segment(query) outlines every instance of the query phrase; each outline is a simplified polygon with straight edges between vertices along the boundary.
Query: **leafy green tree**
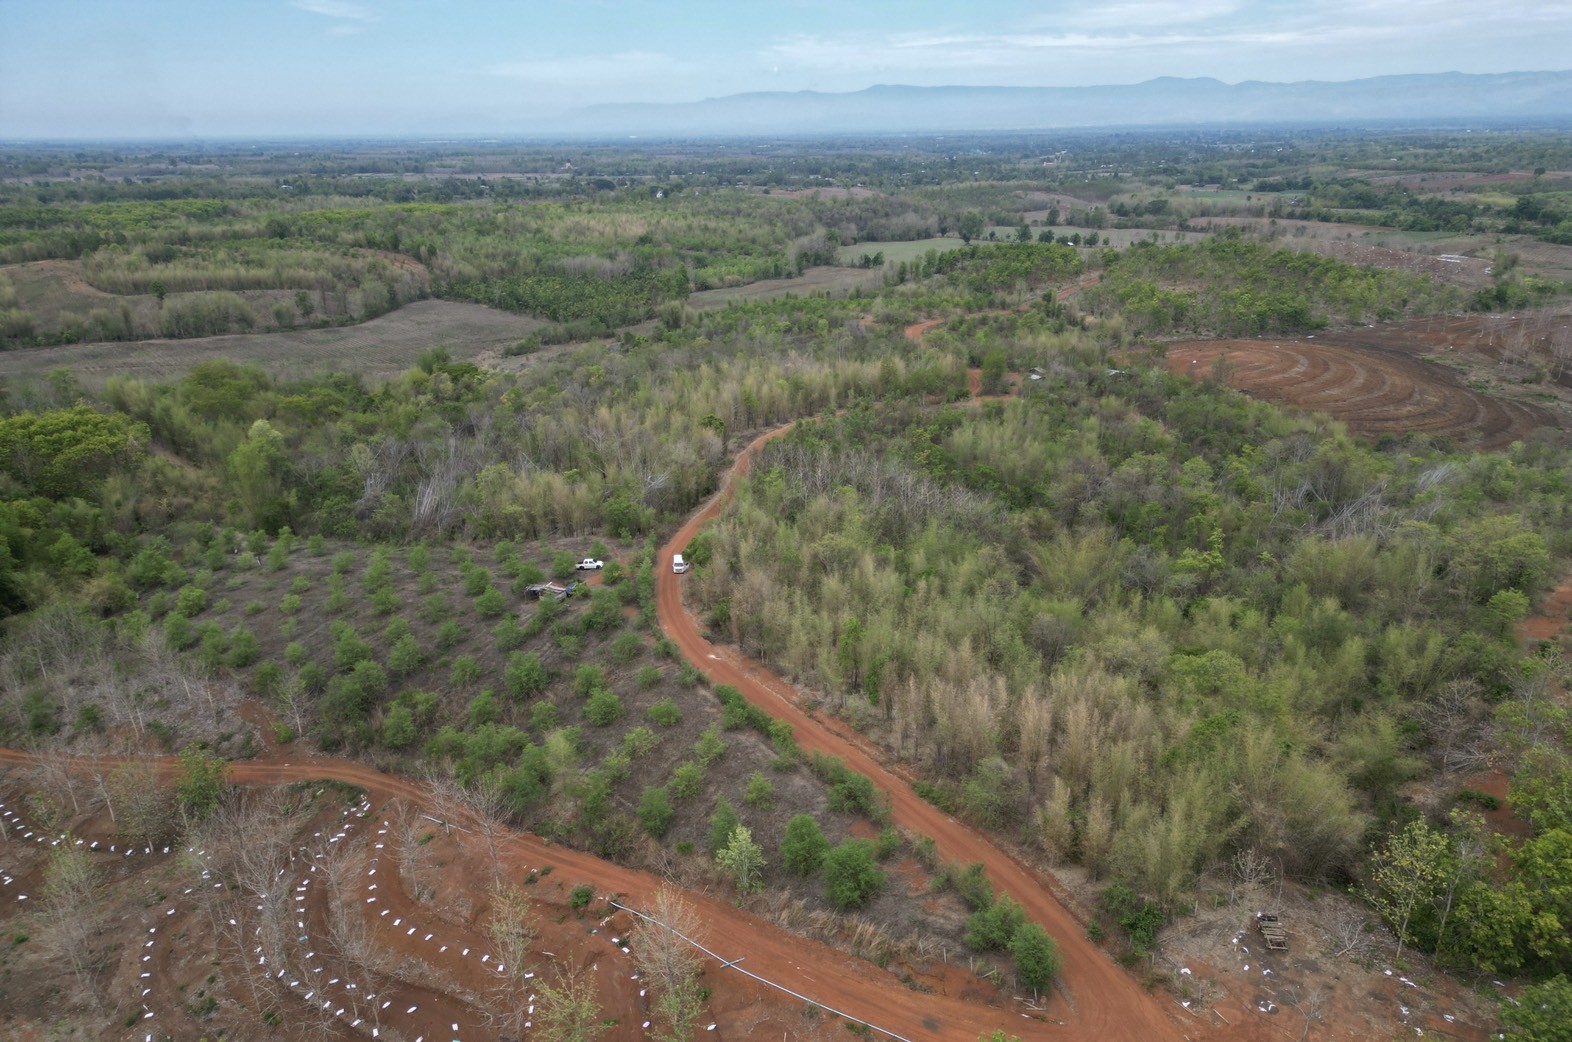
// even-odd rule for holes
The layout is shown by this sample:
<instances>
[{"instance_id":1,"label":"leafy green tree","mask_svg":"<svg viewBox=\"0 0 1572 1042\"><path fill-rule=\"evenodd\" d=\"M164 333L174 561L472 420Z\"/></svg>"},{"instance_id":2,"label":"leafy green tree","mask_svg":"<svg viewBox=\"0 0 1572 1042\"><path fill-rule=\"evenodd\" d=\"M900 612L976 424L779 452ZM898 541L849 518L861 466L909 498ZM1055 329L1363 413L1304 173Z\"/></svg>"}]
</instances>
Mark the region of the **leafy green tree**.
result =
<instances>
[{"instance_id":1,"label":"leafy green tree","mask_svg":"<svg viewBox=\"0 0 1572 1042\"><path fill-rule=\"evenodd\" d=\"M265 419L258 419L253 423L245 441L230 454L227 463L228 478L242 516L251 527L274 527L288 517L291 504L287 501L284 480L287 456L282 435Z\"/></svg>"},{"instance_id":2,"label":"leafy green tree","mask_svg":"<svg viewBox=\"0 0 1572 1042\"><path fill-rule=\"evenodd\" d=\"M799 875L810 876L819 872L829 848L829 844L815 819L809 814L799 814L789 820L783 834L781 845L782 860L788 870Z\"/></svg>"},{"instance_id":3,"label":"leafy green tree","mask_svg":"<svg viewBox=\"0 0 1572 1042\"><path fill-rule=\"evenodd\" d=\"M227 760L203 746L191 743L179 755L180 769L176 784L176 795L183 815L189 823L202 821L216 809L222 797L229 768Z\"/></svg>"},{"instance_id":4,"label":"leafy green tree","mask_svg":"<svg viewBox=\"0 0 1572 1042\"><path fill-rule=\"evenodd\" d=\"M957 232L966 244L970 244L972 240L981 234L985 226L985 220L982 214L976 211L967 211L959 216L956 223Z\"/></svg>"},{"instance_id":5,"label":"leafy green tree","mask_svg":"<svg viewBox=\"0 0 1572 1042\"><path fill-rule=\"evenodd\" d=\"M1007 895L1002 895L990 905L974 913L968 920L965 941L968 947L978 951L997 950L1009 947L1017 931L1028 921L1024 909Z\"/></svg>"},{"instance_id":6,"label":"leafy green tree","mask_svg":"<svg viewBox=\"0 0 1572 1042\"><path fill-rule=\"evenodd\" d=\"M761 873L765 862L762 850L752 839L751 830L739 823L733 829L731 835L724 848L715 854L716 862L731 873L736 883L739 894L745 895L752 892L761 885Z\"/></svg>"},{"instance_id":7,"label":"leafy green tree","mask_svg":"<svg viewBox=\"0 0 1572 1042\"><path fill-rule=\"evenodd\" d=\"M86 495L94 484L115 468L127 466L140 457L151 440L148 426L122 414L101 413L83 404L67 408L36 412L22 412L0 419L0 465L21 484L43 496L58 498Z\"/></svg>"},{"instance_id":8,"label":"leafy green tree","mask_svg":"<svg viewBox=\"0 0 1572 1042\"><path fill-rule=\"evenodd\" d=\"M1373 853L1369 865L1369 882L1365 894L1399 936L1397 958L1401 959L1402 950L1412 939L1410 924L1416 912L1439 894L1449 874L1450 845L1445 836L1421 820L1414 820L1401 831L1390 836L1385 844Z\"/></svg>"},{"instance_id":9,"label":"leafy green tree","mask_svg":"<svg viewBox=\"0 0 1572 1042\"><path fill-rule=\"evenodd\" d=\"M1059 970L1059 955L1057 947L1052 939L1042 927L1033 922L1026 922L1016 930L1010 944L1010 950L1014 960L1018 980L1036 996L1046 988Z\"/></svg>"},{"instance_id":10,"label":"leafy green tree","mask_svg":"<svg viewBox=\"0 0 1572 1042\"><path fill-rule=\"evenodd\" d=\"M862 907L884 887L887 878L877 864L872 841L860 839L845 839L825 855L823 866L827 896L839 909L846 910Z\"/></svg>"},{"instance_id":11,"label":"leafy green tree","mask_svg":"<svg viewBox=\"0 0 1572 1042\"><path fill-rule=\"evenodd\" d=\"M1507 1029L1506 1036L1510 1042L1572 1042L1572 981L1564 974L1559 974L1550 980L1524 988L1514 1001L1503 1000L1500 1011L1501 1020Z\"/></svg>"}]
</instances>

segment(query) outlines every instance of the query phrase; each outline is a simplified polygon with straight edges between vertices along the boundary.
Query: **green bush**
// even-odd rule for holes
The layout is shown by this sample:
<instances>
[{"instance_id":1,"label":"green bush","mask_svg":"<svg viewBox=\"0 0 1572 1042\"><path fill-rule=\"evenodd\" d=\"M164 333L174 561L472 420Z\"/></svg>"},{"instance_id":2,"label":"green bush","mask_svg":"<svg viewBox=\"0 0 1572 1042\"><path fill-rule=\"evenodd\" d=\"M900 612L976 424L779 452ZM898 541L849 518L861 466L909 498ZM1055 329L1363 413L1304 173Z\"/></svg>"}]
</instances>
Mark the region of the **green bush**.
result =
<instances>
[{"instance_id":1,"label":"green bush","mask_svg":"<svg viewBox=\"0 0 1572 1042\"><path fill-rule=\"evenodd\" d=\"M174 610L177 614L189 618L200 613L206 609L208 601L208 596L206 590L193 584L188 584L180 588L176 595Z\"/></svg>"},{"instance_id":2,"label":"green bush","mask_svg":"<svg viewBox=\"0 0 1572 1042\"><path fill-rule=\"evenodd\" d=\"M771 780L762 774L756 772L749 779L744 796L744 802L753 807L762 809L770 807L773 803L775 798L775 785Z\"/></svg>"},{"instance_id":3,"label":"green bush","mask_svg":"<svg viewBox=\"0 0 1572 1042\"><path fill-rule=\"evenodd\" d=\"M298 641L290 641L284 649L284 658L287 664L298 669L303 664L307 661L308 655L304 645Z\"/></svg>"},{"instance_id":4,"label":"green bush","mask_svg":"<svg viewBox=\"0 0 1572 1042\"><path fill-rule=\"evenodd\" d=\"M786 826L781 844L782 861L788 870L798 875L809 876L816 874L822 866L829 845L815 819L806 813L791 817Z\"/></svg>"},{"instance_id":5,"label":"green bush","mask_svg":"<svg viewBox=\"0 0 1572 1042\"><path fill-rule=\"evenodd\" d=\"M643 649L643 642L637 632L630 630L624 630L611 642L610 653L613 660L619 663L627 663L637 657Z\"/></svg>"},{"instance_id":6,"label":"green bush","mask_svg":"<svg viewBox=\"0 0 1572 1042\"><path fill-rule=\"evenodd\" d=\"M841 910L861 908L879 892L885 884L887 878L877 864L872 842L861 839L845 839L825 855L823 865L827 898Z\"/></svg>"},{"instance_id":7,"label":"green bush","mask_svg":"<svg viewBox=\"0 0 1572 1042\"><path fill-rule=\"evenodd\" d=\"M510 655L504 671L504 683L510 697L516 700L522 700L542 693L548 682L548 674L538 654L533 652L527 653L515 652Z\"/></svg>"},{"instance_id":8,"label":"green bush","mask_svg":"<svg viewBox=\"0 0 1572 1042\"><path fill-rule=\"evenodd\" d=\"M647 719L661 727L672 727L681 722L681 712L678 706L669 698L664 698L649 707L646 712Z\"/></svg>"},{"instance_id":9,"label":"green bush","mask_svg":"<svg viewBox=\"0 0 1572 1042\"><path fill-rule=\"evenodd\" d=\"M405 633L394 641L389 650L388 657L388 667L395 676L409 676L422 667L425 658L413 634Z\"/></svg>"},{"instance_id":10,"label":"green bush","mask_svg":"<svg viewBox=\"0 0 1572 1042\"><path fill-rule=\"evenodd\" d=\"M183 650L189 647L196 639L195 627L184 614L172 613L166 617L164 625L164 636L167 643L177 650Z\"/></svg>"},{"instance_id":11,"label":"green bush","mask_svg":"<svg viewBox=\"0 0 1572 1042\"><path fill-rule=\"evenodd\" d=\"M229 640L228 662L232 667L243 668L255 662L260 654L260 645L256 636L248 629L241 627L233 631Z\"/></svg>"},{"instance_id":12,"label":"green bush","mask_svg":"<svg viewBox=\"0 0 1572 1042\"><path fill-rule=\"evenodd\" d=\"M472 655L461 655L454 659L450 672L450 684L456 688L463 688L474 684L481 676L481 668L477 660Z\"/></svg>"},{"instance_id":13,"label":"green bush","mask_svg":"<svg viewBox=\"0 0 1572 1042\"><path fill-rule=\"evenodd\" d=\"M637 725L624 734L621 748L624 754L634 759L647 755L657 747L660 741L660 737L646 727Z\"/></svg>"},{"instance_id":14,"label":"green bush","mask_svg":"<svg viewBox=\"0 0 1572 1042\"><path fill-rule=\"evenodd\" d=\"M513 617L509 616L504 618L495 625L491 632L496 646L499 651L508 652L518 649L524 643L525 637L523 632Z\"/></svg>"},{"instance_id":15,"label":"green bush","mask_svg":"<svg viewBox=\"0 0 1572 1042\"><path fill-rule=\"evenodd\" d=\"M658 838L665 835L675 814L666 787L647 786L642 791L636 814L645 829L651 836Z\"/></svg>"},{"instance_id":16,"label":"green bush","mask_svg":"<svg viewBox=\"0 0 1572 1042\"><path fill-rule=\"evenodd\" d=\"M585 706L585 716L593 725L603 727L609 725L622 717L624 713L623 703L619 696L609 689L603 688L592 694Z\"/></svg>"},{"instance_id":17,"label":"green bush","mask_svg":"<svg viewBox=\"0 0 1572 1042\"><path fill-rule=\"evenodd\" d=\"M442 623L438 628L436 638L436 646L440 652L446 652L465 640L469 634L467 628L455 620L449 620Z\"/></svg>"},{"instance_id":18,"label":"green bush","mask_svg":"<svg viewBox=\"0 0 1572 1042\"><path fill-rule=\"evenodd\" d=\"M660 684L662 677L662 673L659 667L652 664L647 664L639 669L635 678L636 684L642 689L649 689Z\"/></svg>"},{"instance_id":19,"label":"green bush","mask_svg":"<svg viewBox=\"0 0 1572 1042\"><path fill-rule=\"evenodd\" d=\"M680 800L691 799L701 791L703 777L701 769L690 761L680 765L674 770L670 786L670 791L673 798Z\"/></svg>"},{"instance_id":20,"label":"green bush","mask_svg":"<svg viewBox=\"0 0 1572 1042\"><path fill-rule=\"evenodd\" d=\"M1001 950L1009 946L1017 930L1028 921L1024 909L1007 895L1002 895L987 907L973 913L967 923L965 942L972 950L982 951Z\"/></svg>"},{"instance_id":21,"label":"green bush","mask_svg":"<svg viewBox=\"0 0 1572 1042\"><path fill-rule=\"evenodd\" d=\"M694 747L695 758L701 767L708 769L721 759L727 749L726 742L722 739L717 725L712 724L702 732Z\"/></svg>"},{"instance_id":22,"label":"green bush","mask_svg":"<svg viewBox=\"0 0 1572 1042\"><path fill-rule=\"evenodd\" d=\"M410 709L401 704L396 704L389 709L384 719L383 726L383 743L391 749L404 749L411 745L416 737L416 727Z\"/></svg>"},{"instance_id":23,"label":"green bush","mask_svg":"<svg viewBox=\"0 0 1572 1042\"><path fill-rule=\"evenodd\" d=\"M286 616L294 615L299 612L302 606L302 598L297 594L288 594L282 598L279 607L279 611Z\"/></svg>"},{"instance_id":24,"label":"green bush","mask_svg":"<svg viewBox=\"0 0 1572 1042\"><path fill-rule=\"evenodd\" d=\"M530 727L538 733L544 733L558 726L559 722L559 714L557 706L548 700L540 700L531 704L529 708L529 715Z\"/></svg>"},{"instance_id":25,"label":"green bush","mask_svg":"<svg viewBox=\"0 0 1572 1042\"><path fill-rule=\"evenodd\" d=\"M709 820L708 847L712 856L724 849L730 840L733 832L741 823L740 819L731 803L723 797L719 797Z\"/></svg>"},{"instance_id":26,"label":"green bush","mask_svg":"<svg viewBox=\"0 0 1572 1042\"><path fill-rule=\"evenodd\" d=\"M483 617L493 618L503 615L507 609L507 605L502 593L494 586L488 586L475 600L476 611Z\"/></svg>"},{"instance_id":27,"label":"green bush","mask_svg":"<svg viewBox=\"0 0 1572 1042\"><path fill-rule=\"evenodd\" d=\"M1025 922L1015 932L1009 946L1015 963L1017 978L1022 987L1038 994L1045 990L1059 969L1059 955L1057 947L1045 930L1035 922Z\"/></svg>"},{"instance_id":28,"label":"green bush","mask_svg":"<svg viewBox=\"0 0 1572 1042\"><path fill-rule=\"evenodd\" d=\"M363 640L351 624L336 622L329 625L332 640L334 667L340 672L347 672L358 663L371 657L371 646Z\"/></svg>"},{"instance_id":29,"label":"green bush","mask_svg":"<svg viewBox=\"0 0 1572 1042\"><path fill-rule=\"evenodd\" d=\"M500 718L500 710L490 688L482 691L471 700L467 709L469 725L472 730L487 724L494 723Z\"/></svg>"},{"instance_id":30,"label":"green bush","mask_svg":"<svg viewBox=\"0 0 1572 1042\"><path fill-rule=\"evenodd\" d=\"M598 665L590 664L583 664L575 668L574 675L574 691L581 697L587 696L596 690L606 686L606 679L603 671Z\"/></svg>"}]
</instances>

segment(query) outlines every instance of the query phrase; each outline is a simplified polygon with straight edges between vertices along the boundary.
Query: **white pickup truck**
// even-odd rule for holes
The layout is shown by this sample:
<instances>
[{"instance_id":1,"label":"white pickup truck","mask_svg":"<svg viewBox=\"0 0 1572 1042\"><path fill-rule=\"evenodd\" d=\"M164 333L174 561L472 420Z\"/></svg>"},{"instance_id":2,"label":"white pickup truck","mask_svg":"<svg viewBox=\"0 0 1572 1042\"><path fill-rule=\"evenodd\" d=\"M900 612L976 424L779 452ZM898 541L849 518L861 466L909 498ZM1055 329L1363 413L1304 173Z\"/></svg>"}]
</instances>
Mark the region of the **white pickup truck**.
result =
<instances>
[{"instance_id":1,"label":"white pickup truck","mask_svg":"<svg viewBox=\"0 0 1572 1042\"><path fill-rule=\"evenodd\" d=\"M599 570L603 568L604 564L603 560L587 557L577 563L576 570Z\"/></svg>"}]
</instances>

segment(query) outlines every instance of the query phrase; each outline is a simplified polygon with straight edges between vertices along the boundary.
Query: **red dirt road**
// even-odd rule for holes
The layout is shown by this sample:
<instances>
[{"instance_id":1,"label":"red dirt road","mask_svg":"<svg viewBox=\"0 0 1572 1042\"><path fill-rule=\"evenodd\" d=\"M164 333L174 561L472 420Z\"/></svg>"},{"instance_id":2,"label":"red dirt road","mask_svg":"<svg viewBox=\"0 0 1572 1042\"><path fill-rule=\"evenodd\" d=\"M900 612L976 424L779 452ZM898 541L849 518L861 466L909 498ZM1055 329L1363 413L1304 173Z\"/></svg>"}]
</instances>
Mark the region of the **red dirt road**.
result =
<instances>
[{"instance_id":1,"label":"red dirt road","mask_svg":"<svg viewBox=\"0 0 1572 1042\"><path fill-rule=\"evenodd\" d=\"M728 501L734 479L747 473L763 444L791 429L787 426L762 435L744 449L720 490L662 547L656 561L657 616L662 630L713 683L734 685L754 704L793 726L798 744L806 751L833 754L889 793L893 821L934 839L941 857L963 863L982 862L996 887L1016 900L1054 936L1062 954L1061 987L1064 995L1048 1004L1051 1017L1072 1029L1072 1038L1177 1042L1182 1034L1150 995L1085 937L1085 926L1054 896L1052 880L1036 873L993 844L988 838L921 799L906 781L884 766L866 746L834 733L796 705L797 689L733 648L711 644L683 605L681 576L671 572L671 560ZM1061 1035L1038 1023L1022 1020L1007 1029L1027 1039ZM953 1022L920 1037L970 1040L974 1036Z\"/></svg>"},{"instance_id":2,"label":"red dirt road","mask_svg":"<svg viewBox=\"0 0 1572 1042\"><path fill-rule=\"evenodd\" d=\"M983 1007L938 994L915 993L902 985L894 976L850 955L798 936L740 910L728 902L687 890L684 895L705 925L698 939L729 959L745 959L746 968L822 1005L859 1017L912 1042L970 1041L1001 1026L1027 1039L1065 1036L1049 1027L1005 1010ZM505 877L518 878L529 869L549 865L567 884L590 884L599 896L610 896L635 907L647 907L663 881L651 873L621 867L588 854L551 844L530 833L510 832L498 844ZM232 763L229 780L240 784L273 785L327 778L363 787L377 803L394 796L418 806L432 806L430 795L423 785L339 758L305 755L286 759L270 757ZM711 1004L719 1038L775 1038L783 1025L795 1023L804 1004L710 963L704 981L716 992ZM39 759L26 751L0 748L0 767L23 768L35 765ZM110 768L120 757L72 757L73 765L86 770ZM637 1039L645 1037L632 1019L626 1019L610 1039ZM175 756L156 759L166 777L172 777L179 765ZM1138 1032L1090 1037L1161 1039L1170 1035ZM471 838L471 858L485 859L484 843ZM760 1010L772 1008L780 1012L761 1019ZM446 1021L432 1008L431 1022Z\"/></svg>"}]
</instances>

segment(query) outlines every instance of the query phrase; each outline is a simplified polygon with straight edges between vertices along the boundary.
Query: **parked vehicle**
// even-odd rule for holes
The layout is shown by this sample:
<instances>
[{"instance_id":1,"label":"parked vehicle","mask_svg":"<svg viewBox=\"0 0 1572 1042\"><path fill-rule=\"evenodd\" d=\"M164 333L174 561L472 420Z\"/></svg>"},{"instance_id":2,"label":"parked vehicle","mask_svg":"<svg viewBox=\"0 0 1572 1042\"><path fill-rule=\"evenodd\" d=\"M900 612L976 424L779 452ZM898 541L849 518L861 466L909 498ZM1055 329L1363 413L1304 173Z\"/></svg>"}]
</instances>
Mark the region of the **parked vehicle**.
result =
<instances>
[{"instance_id":1,"label":"parked vehicle","mask_svg":"<svg viewBox=\"0 0 1572 1042\"><path fill-rule=\"evenodd\" d=\"M604 564L603 560L592 558L585 558L576 565L576 570L598 570L603 568Z\"/></svg>"},{"instance_id":2,"label":"parked vehicle","mask_svg":"<svg viewBox=\"0 0 1572 1042\"><path fill-rule=\"evenodd\" d=\"M679 554L675 554L673 558L673 572L678 574L685 573L690 567L689 563L684 560L683 555Z\"/></svg>"}]
</instances>

